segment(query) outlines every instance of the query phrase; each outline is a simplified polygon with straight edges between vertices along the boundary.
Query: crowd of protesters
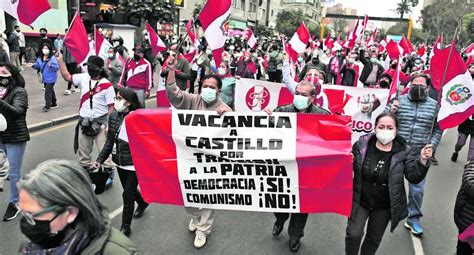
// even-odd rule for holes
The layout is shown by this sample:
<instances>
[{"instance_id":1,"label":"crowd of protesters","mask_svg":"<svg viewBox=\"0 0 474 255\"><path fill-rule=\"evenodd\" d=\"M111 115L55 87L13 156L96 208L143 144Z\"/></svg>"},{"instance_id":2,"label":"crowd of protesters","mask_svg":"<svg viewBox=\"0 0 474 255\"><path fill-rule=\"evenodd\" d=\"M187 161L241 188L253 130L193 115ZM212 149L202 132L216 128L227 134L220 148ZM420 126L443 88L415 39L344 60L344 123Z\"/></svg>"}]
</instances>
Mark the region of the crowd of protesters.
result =
<instances>
[{"instance_id":1,"label":"crowd of protesters","mask_svg":"<svg viewBox=\"0 0 474 255\"><path fill-rule=\"evenodd\" d=\"M166 39L167 50L153 56L147 36L130 51L124 47L123 39L110 30L104 31L105 37L114 46L107 51L107 59L91 55L83 66L79 66L65 46L63 39L59 34L54 42L46 37L47 29L41 29L41 40L36 61L28 66L37 70L45 89L45 112L58 106L54 88L58 70L68 85L65 95L76 92L81 94L79 120L75 128L74 147L79 157L78 162L55 160L44 162L20 181L23 156L29 136L25 118L28 106L25 82L20 72L24 37L17 26L15 31L8 35L9 53L0 47L0 112L6 120L6 129L1 132L0 163L8 161L9 191L9 205L2 220L11 221L21 214L21 231L30 240L19 249L22 254L61 254L71 249L73 254L140 254L139 250L126 236L130 236L132 218L141 218L148 205L141 196L129 145L118 136L127 114L143 107L154 85L153 72L159 72L170 104L177 109L214 111L221 115L234 110L235 85L238 79L256 79L285 84L293 94L293 103L265 110L269 115L273 112L291 112L307 114L331 114L325 101L321 100L321 85L329 84L365 88L389 89L395 79L400 81L400 91L406 87L407 93L390 102L383 113L376 118L374 132L363 136L353 146L353 198L352 211L347 223L345 243L346 254L375 254L389 223L392 233L400 221L405 221L404 226L414 235L421 236L424 232L421 222L425 179L431 165L438 164L434 154L443 134L436 123L438 98L429 75L425 73L429 66L429 56L418 56L415 51L401 59L392 59L375 45L367 46L365 42L358 43L352 50L345 48L328 49L323 46L310 47L293 62L283 48L280 38L262 38L254 49L248 47L245 38L229 37L225 44L221 63L217 66L212 51L203 38L195 50L190 42L178 37ZM474 153L474 116L460 125L458 139L450 160L457 162L459 152L471 136L468 154L468 161L456 205L455 220L460 232L474 222L472 207L463 206L474 204L472 185ZM96 198L112 184L116 170L123 187L123 212L120 232L111 227L105 210ZM308 214L276 213L272 233L275 237L283 231L285 222L289 219L289 248L293 253L299 250ZM215 222L215 210L199 208L185 208L191 216L188 229L195 233L194 246L199 249L204 246ZM458 241L458 254L473 253L468 244ZM405 178L410 182L407 202L404 184ZM186 59L185 54L193 50L197 51L193 59ZM4 170L0 170L0 186L5 178ZM94 145L99 153L96 159L92 158ZM474 64L470 63L469 71L474 78ZM88 40L91 50L95 42Z\"/></svg>"}]
</instances>

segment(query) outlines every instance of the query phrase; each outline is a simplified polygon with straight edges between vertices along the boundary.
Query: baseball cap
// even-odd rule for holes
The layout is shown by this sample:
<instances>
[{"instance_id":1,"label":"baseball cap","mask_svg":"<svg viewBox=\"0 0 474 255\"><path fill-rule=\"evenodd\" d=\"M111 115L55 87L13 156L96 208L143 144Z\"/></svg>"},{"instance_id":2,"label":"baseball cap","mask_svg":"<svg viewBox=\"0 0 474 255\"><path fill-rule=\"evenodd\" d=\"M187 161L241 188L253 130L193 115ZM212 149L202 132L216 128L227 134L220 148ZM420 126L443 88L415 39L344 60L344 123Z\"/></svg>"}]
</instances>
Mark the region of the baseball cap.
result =
<instances>
[{"instance_id":1,"label":"baseball cap","mask_svg":"<svg viewBox=\"0 0 474 255\"><path fill-rule=\"evenodd\" d=\"M101 57L97 56L90 56L87 61L87 62L82 65L85 66L89 66L93 68L95 67L99 68L103 68L104 66L104 61Z\"/></svg>"}]
</instances>

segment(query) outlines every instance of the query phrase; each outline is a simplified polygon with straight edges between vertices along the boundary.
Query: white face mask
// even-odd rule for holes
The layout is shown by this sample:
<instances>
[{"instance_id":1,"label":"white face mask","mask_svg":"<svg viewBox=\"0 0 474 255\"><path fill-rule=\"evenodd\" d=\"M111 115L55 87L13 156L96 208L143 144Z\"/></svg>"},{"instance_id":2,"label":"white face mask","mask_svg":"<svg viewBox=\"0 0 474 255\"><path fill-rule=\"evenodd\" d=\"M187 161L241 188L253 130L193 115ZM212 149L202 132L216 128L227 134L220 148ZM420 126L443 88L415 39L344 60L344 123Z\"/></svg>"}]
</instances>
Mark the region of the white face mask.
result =
<instances>
[{"instance_id":1,"label":"white face mask","mask_svg":"<svg viewBox=\"0 0 474 255\"><path fill-rule=\"evenodd\" d=\"M44 55L49 55L50 54L50 50L48 49L42 49L43 56Z\"/></svg>"},{"instance_id":2,"label":"white face mask","mask_svg":"<svg viewBox=\"0 0 474 255\"><path fill-rule=\"evenodd\" d=\"M217 92L215 89L209 88L205 87L207 88L203 88L200 95L204 102L209 103L214 101L215 99L216 101L217 94L216 96Z\"/></svg>"},{"instance_id":3,"label":"white face mask","mask_svg":"<svg viewBox=\"0 0 474 255\"><path fill-rule=\"evenodd\" d=\"M114 105L115 110L118 112L122 112L128 107L125 105L126 101L124 100L115 100Z\"/></svg>"},{"instance_id":4,"label":"white face mask","mask_svg":"<svg viewBox=\"0 0 474 255\"><path fill-rule=\"evenodd\" d=\"M395 138L396 134L396 130L376 129L376 137L381 144L386 145L393 141Z\"/></svg>"},{"instance_id":5,"label":"white face mask","mask_svg":"<svg viewBox=\"0 0 474 255\"><path fill-rule=\"evenodd\" d=\"M222 76L224 76L226 74L226 70L224 68L220 67L218 69L218 74Z\"/></svg>"},{"instance_id":6,"label":"white face mask","mask_svg":"<svg viewBox=\"0 0 474 255\"><path fill-rule=\"evenodd\" d=\"M114 41L113 44L114 47L116 47L120 45L120 42L118 41Z\"/></svg>"}]
</instances>

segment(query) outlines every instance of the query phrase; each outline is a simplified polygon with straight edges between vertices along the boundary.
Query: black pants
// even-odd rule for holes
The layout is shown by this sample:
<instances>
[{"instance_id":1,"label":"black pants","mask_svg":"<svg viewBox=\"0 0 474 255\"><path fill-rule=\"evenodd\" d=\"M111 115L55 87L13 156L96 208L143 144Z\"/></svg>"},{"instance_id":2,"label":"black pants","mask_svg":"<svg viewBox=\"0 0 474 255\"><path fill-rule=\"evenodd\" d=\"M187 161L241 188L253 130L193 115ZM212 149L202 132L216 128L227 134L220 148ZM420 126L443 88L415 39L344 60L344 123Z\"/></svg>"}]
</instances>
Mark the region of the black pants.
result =
<instances>
[{"instance_id":1,"label":"black pants","mask_svg":"<svg viewBox=\"0 0 474 255\"><path fill-rule=\"evenodd\" d=\"M57 104L56 96L55 94L54 87L55 83L44 83L45 87L45 108L49 109L50 107L58 105Z\"/></svg>"},{"instance_id":2,"label":"black pants","mask_svg":"<svg viewBox=\"0 0 474 255\"><path fill-rule=\"evenodd\" d=\"M20 65L24 64L23 63L23 57L25 57L25 51L26 53L25 48L26 47L20 47L20 52L19 57ZM27 61L26 58L25 61Z\"/></svg>"},{"instance_id":3,"label":"black pants","mask_svg":"<svg viewBox=\"0 0 474 255\"><path fill-rule=\"evenodd\" d=\"M274 82L281 83L282 81L282 71L278 70L279 71L269 72L268 73L268 77L269 77L268 81L270 82Z\"/></svg>"},{"instance_id":4,"label":"black pants","mask_svg":"<svg viewBox=\"0 0 474 255\"><path fill-rule=\"evenodd\" d=\"M359 205L357 213L354 218L349 218L346 230L345 246L346 254L352 254L356 255L359 254L359 248L362 255L375 254L379 246L391 216L390 209L367 209L360 205ZM361 249L360 246L361 241L364 234L364 228L368 219L367 231Z\"/></svg>"},{"instance_id":5,"label":"black pants","mask_svg":"<svg viewBox=\"0 0 474 255\"><path fill-rule=\"evenodd\" d=\"M308 215L309 214L299 213L292 213L288 229L288 233L291 239L295 239L298 240L302 237L304 236L304 229L307 221ZM288 213L275 213L276 220L276 224L281 225L283 225L290 216L290 214Z\"/></svg>"},{"instance_id":6,"label":"black pants","mask_svg":"<svg viewBox=\"0 0 474 255\"><path fill-rule=\"evenodd\" d=\"M194 93L194 85L197 78L197 71L191 70L191 74L190 83L189 93L192 94Z\"/></svg>"},{"instance_id":7,"label":"black pants","mask_svg":"<svg viewBox=\"0 0 474 255\"><path fill-rule=\"evenodd\" d=\"M131 225L134 210L135 202L137 202L138 206L142 208L148 205L143 199L140 193L137 188L138 186L138 180L135 171L125 170L117 166L117 171L124 190L122 194L124 207L122 217L122 225Z\"/></svg>"},{"instance_id":8,"label":"black pants","mask_svg":"<svg viewBox=\"0 0 474 255\"><path fill-rule=\"evenodd\" d=\"M467 243L463 242L459 240L458 239L457 245L457 249L456 254L459 255L472 255L474 252L470 245Z\"/></svg>"},{"instance_id":9,"label":"black pants","mask_svg":"<svg viewBox=\"0 0 474 255\"><path fill-rule=\"evenodd\" d=\"M77 63L66 63L66 65L68 72L72 75L78 73ZM70 81L69 80L67 89L70 90L72 87L73 83ZM75 86L75 88L78 88L78 86Z\"/></svg>"}]
</instances>

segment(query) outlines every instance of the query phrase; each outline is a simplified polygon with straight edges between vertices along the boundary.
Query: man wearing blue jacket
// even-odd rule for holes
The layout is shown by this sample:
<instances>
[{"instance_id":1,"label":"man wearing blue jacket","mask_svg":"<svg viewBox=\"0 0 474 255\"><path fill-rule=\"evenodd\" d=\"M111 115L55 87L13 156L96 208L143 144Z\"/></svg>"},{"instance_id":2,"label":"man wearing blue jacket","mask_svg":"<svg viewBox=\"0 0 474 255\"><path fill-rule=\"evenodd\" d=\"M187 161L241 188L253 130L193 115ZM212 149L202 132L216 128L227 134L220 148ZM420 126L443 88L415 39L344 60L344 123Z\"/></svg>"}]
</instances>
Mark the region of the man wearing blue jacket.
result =
<instances>
[{"instance_id":1,"label":"man wearing blue jacket","mask_svg":"<svg viewBox=\"0 0 474 255\"><path fill-rule=\"evenodd\" d=\"M442 133L436 121L438 110L437 101L431 99L428 95L430 81L430 77L424 74L416 74L411 77L409 94L400 96L398 100L394 100L391 105L387 106L386 112L389 110L397 115L399 122L399 133L407 142L418 154L426 144L432 144L434 151L441 140ZM405 227L410 230L416 236L424 234L420 222L422 215L421 209L423 200L425 179L418 184L409 184L408 209L408 218Z\"/></svg>"}]
</instances>

